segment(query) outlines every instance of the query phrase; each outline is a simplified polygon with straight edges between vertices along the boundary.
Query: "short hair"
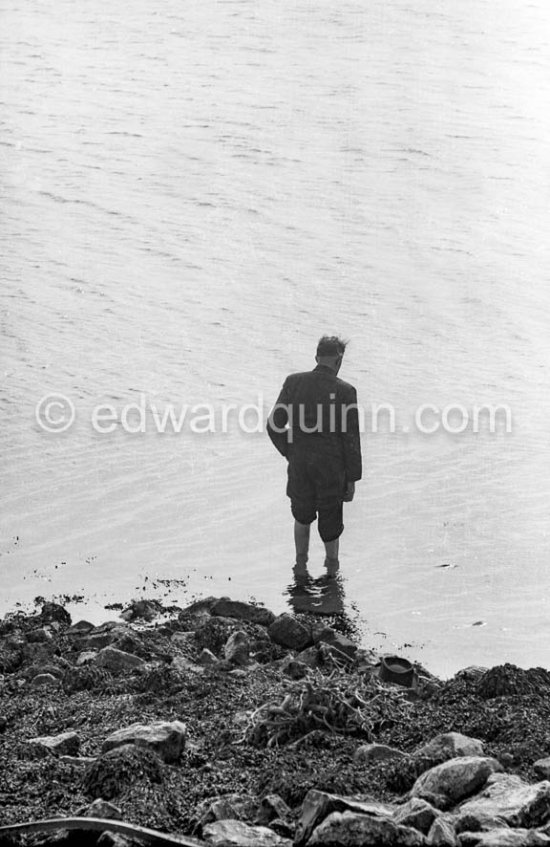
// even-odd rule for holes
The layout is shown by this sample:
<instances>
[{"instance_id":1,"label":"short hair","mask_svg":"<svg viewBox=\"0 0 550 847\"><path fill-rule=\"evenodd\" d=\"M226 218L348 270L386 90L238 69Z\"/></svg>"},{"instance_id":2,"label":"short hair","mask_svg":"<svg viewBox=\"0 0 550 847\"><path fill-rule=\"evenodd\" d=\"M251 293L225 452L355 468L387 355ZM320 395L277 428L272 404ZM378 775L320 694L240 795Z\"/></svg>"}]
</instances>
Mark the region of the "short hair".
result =
<instances>
[{"instance_id":1,"label":"short hair","mask_svg":"<svg viewBox=\"0 0 550 847\"><path fill-rule=\"evenodd\" d=\"M342 356L344 353L348 342L345 341L336 336L327 336L325 335L319 340L316 353L317 357L331 357Z\"/></svg>"}]
</instances>

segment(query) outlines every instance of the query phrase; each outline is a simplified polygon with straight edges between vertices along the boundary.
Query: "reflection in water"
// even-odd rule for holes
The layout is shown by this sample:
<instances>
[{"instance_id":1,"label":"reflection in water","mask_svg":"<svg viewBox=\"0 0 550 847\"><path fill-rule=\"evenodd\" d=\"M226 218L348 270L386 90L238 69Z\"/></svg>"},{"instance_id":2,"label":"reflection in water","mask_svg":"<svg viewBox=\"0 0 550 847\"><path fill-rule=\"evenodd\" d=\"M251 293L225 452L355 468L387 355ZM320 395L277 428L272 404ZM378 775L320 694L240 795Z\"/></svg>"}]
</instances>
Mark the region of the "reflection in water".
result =
<instances>
[{"instance_id":1,"label":"reflection in water","mask_svg":"<svg viewBox=\"0 0 550 847\"><path fill-rule=\"evenodd\" d=\"M343 581L337 567L327 568L327 573L314 579L305 566L298 565L293 568L294 580L286 589L289 604L295 612L305 612L318 615L337 616L347 621L351 625L344 603L345 595Z\"/></svg>"}]
</instances>

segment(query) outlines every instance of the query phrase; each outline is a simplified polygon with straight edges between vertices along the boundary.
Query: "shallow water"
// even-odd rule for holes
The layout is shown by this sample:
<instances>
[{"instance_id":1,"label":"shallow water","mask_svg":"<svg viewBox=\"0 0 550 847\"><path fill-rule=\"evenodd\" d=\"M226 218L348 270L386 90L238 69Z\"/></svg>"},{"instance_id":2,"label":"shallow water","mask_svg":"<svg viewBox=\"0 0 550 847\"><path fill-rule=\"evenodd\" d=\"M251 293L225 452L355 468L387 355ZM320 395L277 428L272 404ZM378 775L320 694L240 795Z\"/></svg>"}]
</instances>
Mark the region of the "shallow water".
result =
<instances>
[{"instance_id":1,"label":"shallow water","mask_svg":"<svg viewBox=\"0 0 550 847\"><path fill-rule=\"evenodd\" d=\"M40 595L85 594L92 602L74 613L104 619L103 603L145 593L183 603L197 593L253 596L279 611L290 602L292 541L283 462L263 434L228 433L156 433L150 405L183 404L259 404L267 412L287 372L309 368L318 336L337 331L351 340L341 376L356 384L361 404L394 404L399 430L364 435L365 475L347 512L337 602L362 619L367 643L420 660L443 675L467 664L549 665L547 517L550 492L548 414L548 242L547 163L550 12L542 0L493 4L481 0L434 4L426 0L267 3L263 0L231 0L152 3L63 2L7 1L1 10L2 312L2 429L3 481L0 612ZM512 432L423 435L409 427L416 406L507 404L513 413ZM90 423L95 405L146 404L146 432L98 434ZM37 401L53 391L68 396L76 407L76 422L63 434L44 433L34 417ZM321 542L312 544L311 577L323 574Z\"/></svg>"}]
</instances>

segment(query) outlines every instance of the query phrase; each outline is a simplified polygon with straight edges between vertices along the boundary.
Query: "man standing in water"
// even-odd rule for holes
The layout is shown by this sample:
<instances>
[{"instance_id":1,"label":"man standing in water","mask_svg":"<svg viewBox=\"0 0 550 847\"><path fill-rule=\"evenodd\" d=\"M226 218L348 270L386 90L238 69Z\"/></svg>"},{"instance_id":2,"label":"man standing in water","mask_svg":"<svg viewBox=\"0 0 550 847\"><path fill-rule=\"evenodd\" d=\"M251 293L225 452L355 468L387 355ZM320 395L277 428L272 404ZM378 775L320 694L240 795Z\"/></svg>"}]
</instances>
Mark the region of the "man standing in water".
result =
<instances>
[{"instance_id":1,"label":"man standing in water","mask_svg":"<svg viewBox=\"0 0 550 847\"><path fill-rule=\"evenodd\" d=\"M362 466L356 389L337 377L347 343L336 337L323 336L318 343L316 358L317 365L313 370L288 376L267 422L268 433L277 450L288 460L288 475L287 494L291 501L291 511L295 520L294 531L297 567L305 567L308 557L311 523L318 517L318 531L325 545L326 557L325 564L329 569L338 567L339 538L343 531L343 503L353 500L356 481L361 480Z\"/></svg>"}]
</instances>

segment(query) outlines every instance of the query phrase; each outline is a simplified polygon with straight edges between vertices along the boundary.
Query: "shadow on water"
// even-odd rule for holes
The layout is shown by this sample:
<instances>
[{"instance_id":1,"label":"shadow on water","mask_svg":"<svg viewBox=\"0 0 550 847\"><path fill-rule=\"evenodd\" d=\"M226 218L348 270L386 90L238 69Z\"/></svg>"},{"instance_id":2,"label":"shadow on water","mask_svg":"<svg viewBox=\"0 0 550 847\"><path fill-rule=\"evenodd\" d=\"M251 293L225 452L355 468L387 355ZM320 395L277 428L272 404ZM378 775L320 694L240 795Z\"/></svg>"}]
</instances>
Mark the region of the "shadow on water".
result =
<instances>
[{"instance_id":1,"label":"shadow on water","mask_svg":"<svg viewBox=\"0 0 550 847\"><path fill-rule=\"evenodd\" d=\"M313 578L305 566L295 566L293 570L293 582L288 585L284 593L290 606L295 613L307 614L327 618L326 624L349 636L357 635L359 630L357 609L352 605L346 606L344 583L343 579L337 568L333 569L327 568L327 574Z\"/></svg>"}]
</instances>

